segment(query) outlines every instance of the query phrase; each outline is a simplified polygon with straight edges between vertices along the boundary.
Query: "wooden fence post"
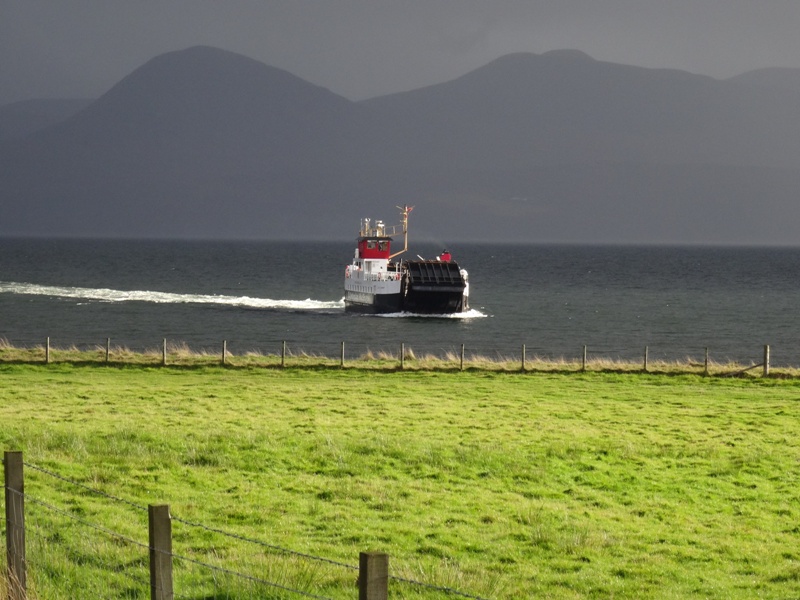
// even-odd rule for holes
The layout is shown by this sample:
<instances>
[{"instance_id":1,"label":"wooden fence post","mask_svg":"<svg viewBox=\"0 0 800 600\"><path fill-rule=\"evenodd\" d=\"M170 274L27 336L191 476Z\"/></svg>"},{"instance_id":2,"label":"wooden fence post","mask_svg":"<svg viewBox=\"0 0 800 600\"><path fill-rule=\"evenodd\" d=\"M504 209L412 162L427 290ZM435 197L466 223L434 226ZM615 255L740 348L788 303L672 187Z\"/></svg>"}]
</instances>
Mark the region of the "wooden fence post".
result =
<instances>
[{"instance_id":1,"label":"wooden fence post","mask_svg":"<svg viewBox=\"0 0 800 600\"><path fill-rule=\"evenodd\" d=\"M403 370L404 368L405 351L405 347L404 343L401 342L400 349L400 370Z\"/></svg>"},{"instance_id":2,"label":"wooden fence post","mask_svg":"<svg viewBox=\"0 0 800 600\"><path fill-rule=\"evenodd\" d=\"M464 364L465 348L465 344L461 344L460 359L460 370L463 371L464 369Z\"/></svg>"},{"instance_id":3,"label":"wooden fence post","mask_svg":"<svg viewBox=\"0 0 800 600\"><path fill-rule=\"evenodd\" d=\"M45 360L46 364L50 364L50 338L49 335L46 339L45 352Z\"/></svg>"},{"instance_id":4,"label":"wooden fence post","mask_svg":"<svg viewBox=\"0 0 800 600\"><path fill-rule=\"evenodd\" d=\"M222 360L221 364L224 366L226 364L227 350L227 340L223 340L222 353Z\"/></svg>"},{"instance_id":5,"label":"wooden fence post","mask_svg":"<svg viewBox=\"0 0 800 600\"><path fill-rule=\"evenodd\" d=\"M105 361L107 364L110 360L110 338L106 338L106 344Z\"/></svg>"},{"instance_id":6,"label":"wooden fence post","mask_svg":"<svg viewBox=\"0 0 800 600\"><path fill-rule=\"evenodd\" d=\"M345 359L345 343L343 340L341 343L341 350L340 367L344 369Z\"/></svg>"},{"instance_id":7,"label":"wooden fence post","mask_svg":"<svg viewBox=\"0 0 800 600\"><path fill-rule=\"evenodd\" d=\"M763 372L763 377L768 377L770 372L770 346L765 344L764 349Z\"/></svg>"},{"instance_id":8,"label":"wooden fence post","mask_svg":"<svg viewBox=\"0 0 800 600\"><path fill-rule=\"evenodd\" d=\"M171 524L169 509L169 505L148 505L149 523L149 553L151 596L151 600L173 600L172 553Z\"/></svg>"},{"instance_id":9,"label":"wooden fence post","mask_svg":"<svg viewBox=\"0 0 800 600\"><path fill-rule=\"evenodd\" d=\"M285 367L286 351L286 340L282 341L281 360L281 367L283 368Z\"/></svg>"},{"instance_id":10,"label":"wooden fence post","mask_svg":"<svg viewBox=\"0 0 800 600\"><path fill-rule=\"evenodd\" d=\"M387 554L374 552L361 552L359 562L359 600L388 600L388 564L389 558Z\"/></svg>"},{"instance_id":11,"label":"wooden fence post","mask_svg":"<svg viewBox=\"0 0 800 600\"><path fill-rule=\"evenodd\" d=\"M643 363L643 371L646 372L648 371L648 358L649 350L648 346L645 346L644 350Z\"/></svg>"},{"instance_id":12,"label":"wooden fence post","mask_svg":"<svg viewBox=\"0 0 800 600\"><path fill-rule=\"evenodd\" d=\"M526 369L526 348L525 344L522 344L521 351L521 370L524 372Z\"/></svg>"},{"instance_id":13,"label":"wooden fence post","mask_svg":"<svg viewBox=\"0 0 800 600\"><path fill-rule=\"evenodd\" d=\"M25 538L24 505L24 487L23 456L21 451L8 452L7 450L4 454L5 488L6 525L6 547L8 570L8 586L9 600L26 600L26 561Z\"/></svg>"},{"instance_id":14,"label":"wooden fence post","mask_svg":"<svg viewBox=\"0 0 800 600\"><path fill-rule=\"evenodd\" d=\"M708 376L709 374L709 349L707 346L705 349L704 370L704 376Z\"/></svg>"},{"instance_id":15,"label":"wooden fence post","mask_svg":"<svg viewBox=\"0 0 800 600\"><path fill-rule=\"evenodd\" d=\"M585 344L583 347L582 354L581 371L585 371L586 369L587 357L587 347Z\"/></svg>"},{"instance_id":16,"label":"wooden fence post","mask_svg":"<svg viewBox=\"0 0 800 600\"><path fill-rule=\"evenodd\" d=\"M167 339L163 337L162 350L162 366L166 366L167 364Z\"/></svg>"}]
</instances>

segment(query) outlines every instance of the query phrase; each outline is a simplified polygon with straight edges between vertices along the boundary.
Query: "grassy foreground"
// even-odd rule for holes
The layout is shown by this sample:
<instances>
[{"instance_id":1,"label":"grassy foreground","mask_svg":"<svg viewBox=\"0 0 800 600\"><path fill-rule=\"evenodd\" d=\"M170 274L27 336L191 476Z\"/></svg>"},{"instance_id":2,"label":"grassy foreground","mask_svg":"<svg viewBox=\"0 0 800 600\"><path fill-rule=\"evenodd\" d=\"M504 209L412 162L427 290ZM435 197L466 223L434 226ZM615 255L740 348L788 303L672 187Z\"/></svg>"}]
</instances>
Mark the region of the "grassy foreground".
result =
<instances>
[{"instance_id":1,"label":"grassy foreground","mask_svg":"<svg viewBox=\"0 0 800 600\"><path fill-rule=\"evenodd\" d=\"M388 551L392 574L489 598L800 598L800 381L779 379L722 379L683 375L469 371L379 371L367 369L290 369L76 365L63 363L47 365L0 364L0 440L4 450L23 450L27 462L138 505L168 503L175 517L354 566L362 550ZM40 598L149 597L146 551L108 536L94 524L146 544L147 514L27 467L25 493L47 504L26 503L31 586ZM173 552L330 598L354 598L354 572L292 557L175 522ZM299 598L261 590L179 559L176 563L177 598ZM416 588L392 581L391 597L447 597L440 593L416 594Z\"/></svg>"}]
</instances>

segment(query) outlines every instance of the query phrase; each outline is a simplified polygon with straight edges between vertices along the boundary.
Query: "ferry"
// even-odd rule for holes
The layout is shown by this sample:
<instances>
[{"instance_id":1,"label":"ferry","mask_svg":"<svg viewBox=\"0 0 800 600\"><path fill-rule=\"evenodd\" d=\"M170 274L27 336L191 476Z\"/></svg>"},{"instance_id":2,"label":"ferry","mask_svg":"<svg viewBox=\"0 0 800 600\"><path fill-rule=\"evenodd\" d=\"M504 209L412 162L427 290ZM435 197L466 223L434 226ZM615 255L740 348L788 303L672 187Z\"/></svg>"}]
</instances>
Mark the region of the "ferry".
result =
<instances>
[{"instance_id":1,"label":"ferry","mask_svg":"<svg viewBox=\"0 0 800 600\"><path fill-rule=\"evenodd\" d=\"M435 314L451 314L469 311L469 286L467 270L461 269L447 249L434 259L400 260L396 258L408 251L408 217L413 208L406 205L397 208L401 210L401 225L387 226L381 220L362 219L353 260L345 269L345 311L378 314L390 313ZM392 253L392 243L397 236L403 236L403 249Z\"/></svg>"}]
</instances>

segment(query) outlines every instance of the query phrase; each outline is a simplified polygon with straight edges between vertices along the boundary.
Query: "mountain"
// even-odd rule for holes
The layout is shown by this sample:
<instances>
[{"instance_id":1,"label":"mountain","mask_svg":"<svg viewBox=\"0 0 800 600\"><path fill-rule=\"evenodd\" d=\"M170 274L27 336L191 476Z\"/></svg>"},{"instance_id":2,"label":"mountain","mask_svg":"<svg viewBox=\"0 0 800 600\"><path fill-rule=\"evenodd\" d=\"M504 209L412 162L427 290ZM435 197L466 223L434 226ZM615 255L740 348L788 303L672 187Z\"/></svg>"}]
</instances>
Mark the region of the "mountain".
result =
<instances>
[{"instance_id":1,"label":"mountain","mask_svg":"<svg viewBox=\"0 0 800 600\"><path fill-rule=\"evenodd\" d=\"M453 80L416 90L355 102L253 59L214 48L197 47L158 56L127 76L104 95L63 121L0 144L0 185L6 199L0 234L159 237L349 239L363 215L392 221L397 203L417 205L411 224L416 239L429 241L478 240L482 241L765 244L798 242L794 225L800 214L800 91L735 78L723 81L671 69L649 69L598 61L578 51L509 54Z\"/></svg>"},{"instance_id":2,"label":"mountain","mask_svg":"<svg viewBox=\"0 0 800 600\"><path fill-rule=\"evenodd\" d=\"M726 81L748 85L772 88L779 90L784 90L800 92L800 69L794 68L762 68L760 69L752 70L726 80Z\"/></svg>"},{"instance_id":3,"label":"mountain","mask_svg":"<svg viewBox=\"0 0 800 600\"><path fill-rule=\"evenodd\" d=\"M293 210L305 215L313 209L308 203L323 199L316 188L320 171L346 166L353 148L360 149L358 113L362 112L354 103L281 70L267 66L243 56L208 47L197 47L156 57L126 77L95 102L72 118L4 148L0 156L11 167L0 177L11 198L20 199L5 215L4 232L24 235L257 237L281 234L301 224Z\"/></svg>"},{"instance_id":4,"label":"mountain","mask_svg":"<svg viewBox=\"0 0 800 600\"><path fill-rule=\"evenodd\" d=\"M369 100L365 103L388 119L401 119L406 142L406 160L418 164L452 165L454 160L468 168L512 168L540 165L631 162L661 164L705 163L800 166L800 106L793 94L777 95L762 90L741 87L675 70L656 70L597 61L582 53L557 51L538 55L521 53L505 56L456 80L418 90Z\"/></svg>"},{"instance_id":5,"label":"mountain","mask_svg":"<svg viewBox=\"0 0 800 600\"><path fill-rule=\"evenodd\" d=\"M798 238L792 226L800 215L800 99L796 94L752 87L669 69L649 69L598 61L578 51L556 51L539 55L522 53L505 56L452 81L364 102L384 120L393 119L402 136L394 136L396 161L415 173L415 182L437 201L431 208L440 222L455 214L460 230L497 239L580 242L769 244L794 243ZM477 227L460 213L482 214Z\"/></svg>"},{"instance_id":6,"label":"mountain","mask_svg":"<svg viewBox=\"0 0 800 600\"><path fill-rule=\"evenodd\" d=\"M93 101L88 99L34 99L16 102L0 107L0 141L22 138L40 130L65 120L89 105Z\"/></svg>"}]
</instances>

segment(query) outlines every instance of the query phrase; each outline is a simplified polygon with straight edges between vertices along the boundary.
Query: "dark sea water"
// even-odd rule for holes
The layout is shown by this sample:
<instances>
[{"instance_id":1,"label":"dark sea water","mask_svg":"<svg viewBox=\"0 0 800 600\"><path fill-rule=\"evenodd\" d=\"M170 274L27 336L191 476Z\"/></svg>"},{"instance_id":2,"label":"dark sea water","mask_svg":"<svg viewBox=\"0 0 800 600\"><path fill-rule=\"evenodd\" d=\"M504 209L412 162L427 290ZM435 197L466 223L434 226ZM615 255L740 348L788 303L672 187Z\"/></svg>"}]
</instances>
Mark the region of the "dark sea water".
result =
<instances>
[{"instance_id":1,"label":"dark sea water","mask_svg":"<svg viewBox=\"0 0 800 600\"><path fill-rule=\"evenodd\" d=\"M647 345L652 359L701 359L707 346L712 359L760 362L764 344L770 344L773 364L800 366L800 249L759 248L609 247L458 245L448 248L470 275L472 312L457 318L430 318L410 316L366 316L345 314L342 299L343 272L353 253L353 243L260 243L39 240L0 240L0 337L17 346L39 345L49 336L55 346L93 347L107 340L138 350L159 348L163 338L199 349L218 350L224 338L233 354L253 350L277 354L284 339L292 349L337 357L344 340L348 357L383 349L396 352L402 342L419 354L457 351L463 343L468 352L492 356L518 356L523 343L529 356L578 358L585 343L591 356L639 359ZM410 255L434 256L442 248L416 245Z\"/></svg>"}]
</instances>

